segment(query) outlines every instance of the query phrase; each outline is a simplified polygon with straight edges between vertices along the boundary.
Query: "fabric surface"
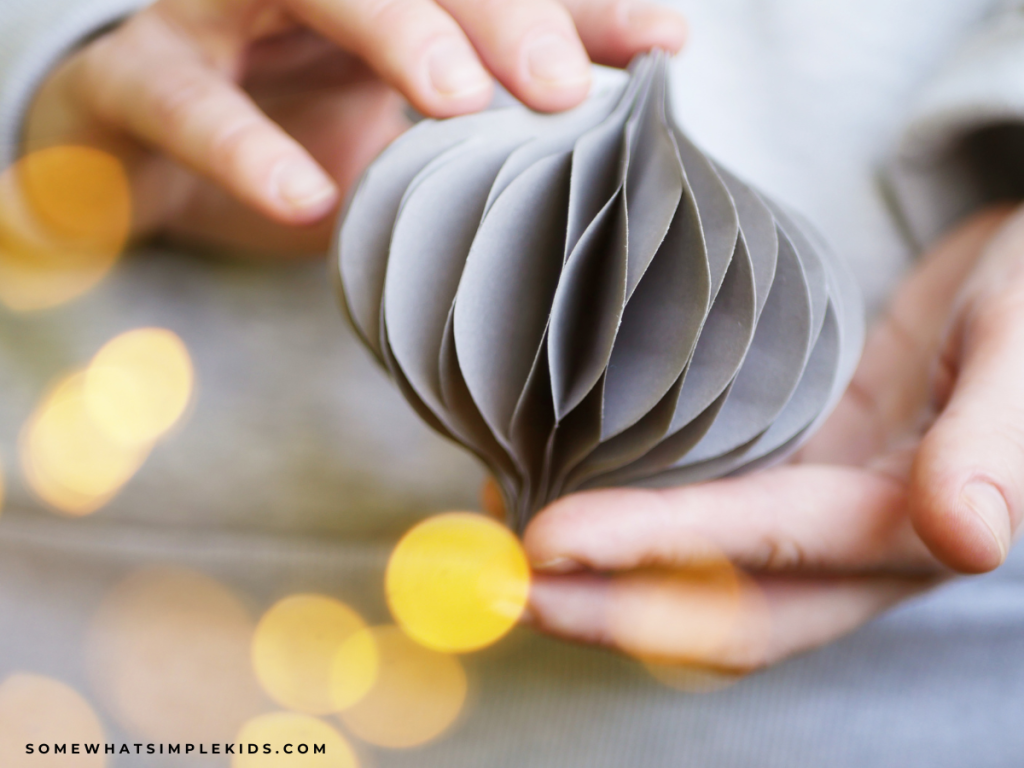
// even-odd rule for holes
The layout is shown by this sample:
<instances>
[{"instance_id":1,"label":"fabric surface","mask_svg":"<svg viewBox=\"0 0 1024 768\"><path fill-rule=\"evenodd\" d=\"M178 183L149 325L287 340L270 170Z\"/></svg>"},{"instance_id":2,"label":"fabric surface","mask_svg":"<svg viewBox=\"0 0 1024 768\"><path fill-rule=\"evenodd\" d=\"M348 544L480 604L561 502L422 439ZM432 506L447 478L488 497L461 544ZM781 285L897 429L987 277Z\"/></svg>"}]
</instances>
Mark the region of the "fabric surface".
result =
<instances>
[{"instance_id":1,"label":"fabric surface","mask_svg":"<svg viewBox=\"0 0 1024 768\"><path fill-rule=\"evenodd\" d=\"M969 37L915 100L907 126L888 169L888 178L907 228L918 244L931 242L954 221L982 205L1001 199L1019 199L1024 191L1024 88L1020 75L1024 62L1024 7L1006 11L993 22Z\"/></svg>"},{"instance_id":2,"label":"fabric surface","mask_svg":"<svg viewBox=\"0 0 1024 768\"><path fill-rule=\"evenodd\" d=\"M432 511L476 507L482 472L473 460L423 426L351 334L341 315L323 264L257 267L151 247L131 256L96 291L62 308L31 316L0 315L0 442L8 494L0 525L0 678L16 670L48 675L74 686L96 706L111 739L140 740L87 674L86 636L95 611L115 583L140 568L167 564L201 570L235 590L254 617L283 594L314 590L337 596L374 621L384 621L382 574L387 552L402 530ZM995 574L958 581L907 604L842 641L710 695L683 694L658 685L635 663L608 653L535 637L525 631L467 660L474 692L465 716L447 737L421 750L364 749L368 766L559 766L673 768L680 766L1012 766L1024 755L1024 666L1018 646L1024 623L1024 556L1019 549ZM914 255L879 183L879 169L895 154L924 168L957 133L1015 113L981 107L1017 98L1009 61L1024 54L1011 21L989 21L1002 4L980 0L834 0L689 0L677 4L689 17L693 38L677 70L676 114L697 143L739 174L806 214L851 263L873 310L877 310ZM109 506L89 518L68 521L46 510L23 488L16 455L19 430L49 381L88 358L117 332L145 325L170 327L187 343L200 383L195 408ZM132 3L5 0L0 10L0 152L11 158L23 106L48 66L81 36L123 13ZM937 206L918 187L956 198L959 187L942 177L898 192L919 240L930 238L967 205ZM975 35L998 37L1005 76L993 85L989 66L968 54ZM226 765L227 761L128 757L110 761L113 766ZM951 110L958 116L942 124L933 116Z\"/></svg>"},{"instance_id":3,"label":"fabric surface","mask_svg":"<svg viewBox=\"0 0 1024 768\"><path fill-rule=\"evenodd\" d=\"M55 63L87 36L148 4L151 0L5 0L0 11L0 158L0 168L8 165L16 155L19 142L22 118L38 85Z\"/></svg>"}]
</instances>

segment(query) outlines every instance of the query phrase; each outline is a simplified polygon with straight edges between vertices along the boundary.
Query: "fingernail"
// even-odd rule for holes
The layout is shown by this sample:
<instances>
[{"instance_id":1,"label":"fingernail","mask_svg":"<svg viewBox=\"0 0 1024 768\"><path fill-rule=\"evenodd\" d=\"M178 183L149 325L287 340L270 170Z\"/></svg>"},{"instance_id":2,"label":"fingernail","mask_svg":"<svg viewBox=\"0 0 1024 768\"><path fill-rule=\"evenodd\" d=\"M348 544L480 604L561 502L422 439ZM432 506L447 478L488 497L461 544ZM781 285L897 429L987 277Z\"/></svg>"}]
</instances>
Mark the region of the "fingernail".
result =
<instances>
[{"instance_id":1,"label":"fingernail","mask_svg":"<svg viewBox=\"0 0 1024 768\"><path fill-rule=\"evenodd\" d=\"M565 574L583 570L583 566L573 559L564 557L556 557L549 560L533 565L533 569L539 572L557 574Z\"/></svg>"},{"instance_id":2,"label":"fingernail","mask_svg":"<svg viewBox=\"0 0 1024 768\"><path fill-rule=\"evenodd\" d=\"M328 200L335 196L336 190L334 183L317 165L305 160L293 160L285 164L278 173L277 188L282 199L294 208L306 210L320 207Z\"/></svg>"},{"instance_id":3,"label":"fingernail","mask_svg":"<svg viewBox=\"0 0 1024 768\"><path fill-rule=\"evenodd\" d=\"M980 481L973 481L965 485L961 493L960 502L974 512L991 533L1000 551L1000 560L1004 561L1008 553L1011 536L1009 511L1005 499L996 487L989 483Z\"/></svg>"},{"instance_id":4,"label":"fingernail","mask_svg":"<svg viewBox=\"0 0 1024 768\"><path fill-rule=\"evenodd\" d=\"M428 70L431 83L437 92L447 97L464 96L482 91L490 87L490 78L475 55L463 41L455 39L445 39L435 44L428 55Z\"/></svg>"},{"instance_id":5,"label":"fingernail","mask_svg":"<svg viewBox=\"0 0 1024 768\"><path fill-rule=\"evenodd\" d=\"M563 87L580 83L590 79L590 69L589 62L579 46L572 43L560 35L550 34L538 38L530 44L527 54L528 71L533 78Z\"/></svg>"}]
</instances>

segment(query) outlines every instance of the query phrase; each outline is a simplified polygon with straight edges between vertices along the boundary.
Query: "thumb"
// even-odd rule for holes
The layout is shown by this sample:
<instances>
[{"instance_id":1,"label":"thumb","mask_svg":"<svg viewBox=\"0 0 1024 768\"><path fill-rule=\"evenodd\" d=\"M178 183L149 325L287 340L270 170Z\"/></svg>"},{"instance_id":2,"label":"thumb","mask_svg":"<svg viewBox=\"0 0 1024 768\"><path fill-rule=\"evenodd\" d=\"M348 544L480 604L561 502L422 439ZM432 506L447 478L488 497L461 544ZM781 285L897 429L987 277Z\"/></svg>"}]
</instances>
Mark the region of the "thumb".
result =
<instances>
[{"instance_id":1,"label":"thumb","mask_svg":"<svg viewBox=\"0 0 1024 768\"><path fill-rule=\"evenodd\" d=\"M966 287L956 321L941 358L937 382L937 397L945 401L939 416L924 437L913 468L910 492L911 515L916 531L937 558L958 571L973 573L988 571L1000 565L1007 556L1024 509L1024 357L1020 356L1024 346L1024 215L1018 212L991 240L974 275Z\"/></svg>"}]
</instances>

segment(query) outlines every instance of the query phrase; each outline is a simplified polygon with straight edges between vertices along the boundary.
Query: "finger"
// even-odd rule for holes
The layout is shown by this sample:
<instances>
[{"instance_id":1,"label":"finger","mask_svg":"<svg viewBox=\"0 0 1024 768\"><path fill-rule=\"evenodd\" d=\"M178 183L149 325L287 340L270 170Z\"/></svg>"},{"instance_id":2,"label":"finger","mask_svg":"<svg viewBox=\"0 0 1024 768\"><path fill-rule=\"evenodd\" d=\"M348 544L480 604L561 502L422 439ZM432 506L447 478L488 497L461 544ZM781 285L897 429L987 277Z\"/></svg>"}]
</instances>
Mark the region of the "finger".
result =
<instances>
[{"instance_id":1,"label":"finger","mask_svg":"<svg viewBox=\"0 0 1024 768\"><path fill-rule=\"evenodd\" d=\"M1017 214L993 239L966 292L960 322L952 334L946 359L952 384L951 393L939 417L924 438L912 474L910 510L916 530L940 560L960 572L980 572L993 569L1005 560L1024 511L1024 402L1020 395L1024 376L1024 280L1024 216Z\"/></svg>"},{"instance_id":2,"label":"finger","mask_svg":"<svg viewBox=\"0 0 1024 768\"><path fill-rule=\"evenodd\" d=\"M206 64L192 47L155 11L136 16L116 34L95 44L81 61L82 92L89 94L90 106L100 120L121 129L162 150L229 190L240 200L283 224L313 223L334 208L339 197L336 185L301 145L265 116L242 91Z\"/></svg>"},{"instance_id":3,"label":"finger","mask_svg":"<svg viewBox=\"0 0 1024 768\"><path fill-rule=\"evenodd\" d=\"M916 432L927 415L933 364L945 331L952 301L983 251L984 246L1009 215L1009 207L997 207L985 211L967 221L935 246L893 296L888 310L876 324L868 338L859 366L841 402L822 428L795 457L799 462L859 464L887 449L910 432Z\"/></svg>"},{"instance_id":4,"label":"finger","mask_svg":"<svg viewBox=\"0 0 1024 768\"><path fill-rule=\"evenodd\" d=\"M674 10L646 0L566 0L565 5L573 17L578 33L592 60L610 66L623 67L638 53L656 48L660 48L674 54L682 48L687 36L687 28L684 18Z\"/></svg>"},{"instance_id":5,"label":"finger","mask_svg":"<svg viewBox=\"0 0 1024 768\"><path fill-rule=\"evenodd\" d=\"M542 111L560 110L576 105L586 96L591 81L588 54L598 63L624 67L636 53L658 46L675 53L685 40L685 25L680 14L650 3L615 0L563 3L552 0L509 0L481 3L476 0L438 0L464 28L487 66L512 93L529 106Z\"/></svg>"},{"instance_id":6,"label":"finger","mask_svg":"<svg viewBox=\"0 0 1024 768\"><path fill-rule=\"evenodd\" d=\"M544 111L556 111L575 106L583 100L589 91L591 76L590 61L576 31L572 18L563 5L553 0L492 0L486 3L475 0L438 0L462 26L487 66L512 93L530 107Z\"/></svg>"},{"instance_id":7,"label":"finger","mask_svg":"<svg viewBox=\"0 0 1024 768\"><path fill-rule=\"evenodd\" d=\"M383 79L395 87L422 113L434 117L445 117L483 109L491 100L493 83L458 23L445 11L431 0L291 0L289 4L302 19L314 29L365 60Z\"/></svg>"},{"instance_id":8,"label":"finger","mask_svg":"<svg viewBox=\"0 0 1024 768\"><path fill-rule=\"evenodd\" d=\"M905 514L905 493L903 485L884 474L842 467L803 465L775 469L743 477L662 490L612 489L584 492L564 497L543 510L530 524L524 536L525 551L536 569L557 572L585 568L601 571L622 571L644 566L682 567L721 555L747 569L777 571L859 572L886 569L933 572L937 564L914 534Z\"/></svg>"},{"instance_id":9,"label":"finger","mask_svg":"<svg viewBox=\"0 0 1024 768\"><path fill-rule=\"evenodd\" d=\"M396 93L377 79L335 89L324 89L295 100L282 101L279 91L267 101L267 113L303 145L320 165L326 169L344 193L354 184L357 177L386 144L408 127ZM164 227L164 231L176 239L194 242L214 243L252 257L305 257L322 254L327 248L335 227L331 216L313 225L302 227L284 226L268 220L254 210L243 205L212 183L197 184L187 203Z\"/></svg>"},{"instance_id":10,"label":"finger","mask_svg":"<svg viewBox=\"0 0 1024 768\"><path fill-rule=\"evenodd\" d=\"M938 584L941 578L925 577L898 578L877 576L830 579L793 579L769 577L757 581L766 602L771 635L765 655L768 665L796 654L828 644L855 630L893 606Z\"/></svg>"},{"instance_id":11,"label":"finger","mask_svg":"<svg viewBox=\"0 0 1024 768\"><path fill-rule=\"evenodd\" d=\"M693 579L684 572L659 577L644 573L606 577L590 574L536 577L531 588L529 613L531 625L540 631L577 642L607 646L652 663L686 664L741 671L748 671L775 663L791 655L820 646L847 634L894 604L934 584L932 580L877 577L853 577L826 579L770 577L736 579L737 587L700 575Z\"/></svg>"}]
</instances>

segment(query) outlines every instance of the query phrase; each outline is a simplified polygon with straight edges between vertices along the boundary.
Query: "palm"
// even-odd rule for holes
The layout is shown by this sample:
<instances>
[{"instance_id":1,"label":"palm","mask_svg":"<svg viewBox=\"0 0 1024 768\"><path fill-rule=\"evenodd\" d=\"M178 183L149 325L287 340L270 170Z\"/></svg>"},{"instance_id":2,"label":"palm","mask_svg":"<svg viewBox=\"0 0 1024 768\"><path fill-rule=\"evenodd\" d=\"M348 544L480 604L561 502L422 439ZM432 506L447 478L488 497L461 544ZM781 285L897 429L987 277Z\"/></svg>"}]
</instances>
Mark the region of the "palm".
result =
<instances>
[{"instance_id":1,"label":"palm","mask_svg":"<svg viewBox=\"0 0 1024 768\"><path fill-rule=\"evenodd\" d=\"M980 281L1002 289L1007 282L991 279L1000 259L979 260L1008 216L1005 209L975 217L936 249L894 295L890 310L874 328L851 387L826 425L787 465L748 476L659 491L612 489L566 497L539 514L525 534L525 544L534 564L562 575L540 575L533 594L533 614L538 627L562 636L614 645L633 652L738 667L767 663L834 638L853 629L894 602L927 587L949 572L942 563L964 571L993 568L991 537L976 525L964 525L940 494L956 496L965 481L964 452L982 454L975 441L978 418L961 419L964 407L963 381L973 379L958 346L977 298L968 289ZM747 600L736 604L735 589L710 597L729 603L727 641L707 650L706 625L694 639L691 621L681 632L672 631L670 617L694 611L693 586L681 581L653 584L645 572L650 566L673 569L707 561L709 551L748 572ZM665 627L633 619L639 606L654 610ZM764 605L771 620L771 631L765 631ZM631 621L616 620L625 609ZM694 655L693 641L705 650Z\"/></svg>"}]
</instances>

